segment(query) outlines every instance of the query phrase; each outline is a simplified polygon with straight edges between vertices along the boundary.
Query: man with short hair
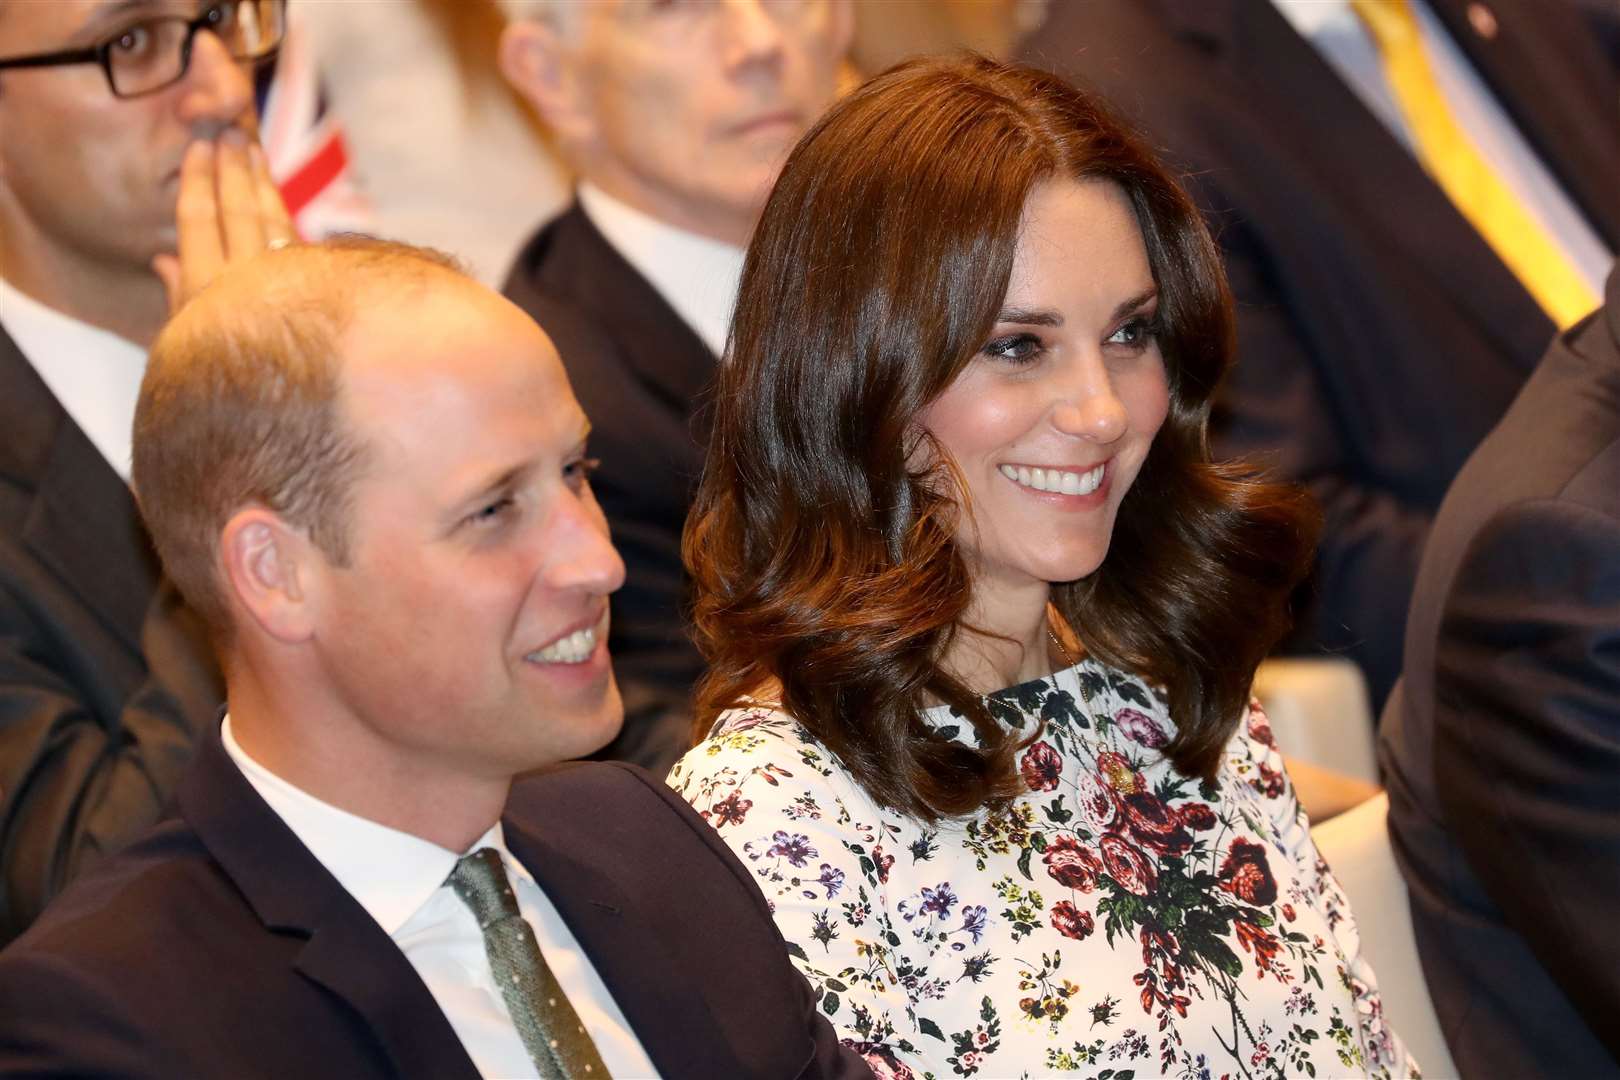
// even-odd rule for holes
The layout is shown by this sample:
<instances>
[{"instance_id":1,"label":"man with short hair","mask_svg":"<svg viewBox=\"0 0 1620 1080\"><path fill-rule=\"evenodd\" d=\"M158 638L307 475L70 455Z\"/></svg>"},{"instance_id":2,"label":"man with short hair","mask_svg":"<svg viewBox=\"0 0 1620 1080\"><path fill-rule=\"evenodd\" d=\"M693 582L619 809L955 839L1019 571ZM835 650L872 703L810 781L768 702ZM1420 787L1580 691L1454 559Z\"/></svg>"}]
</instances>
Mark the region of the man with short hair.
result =
<instances>
[{"instance_id":1,"label":"man with short hair","mask_svg":"<svg viewBox=\"0 0 1620 1080\"><path fill-rule=\"evenodd\" d=\"M680 537L708 437L700 401L723 350L748 238L788 150L831 102L854 23L849 0L718 0L714 3L657 5L614 0L582 5L543 0L506 0L513 19L501 43L502 72L554 131L560 151L580 177L576 204L530 239L511 272L504 291L552 334L585 410L595 419L600 499L629 568L629 585L615 597L613 650L628 709L624 734L604 752L662 773L690 743L690 691L703 665L684 628Z\"/></svg>"},{"instance_id":2,"label":"man with short hair","mask_svg":"<svg viewBox=\"0 0 1620 1080\"><path fill-rule=\"evenodd\" d=\"M274 51L282 35L280 0L202 3L167 0L0 0L0 614L0 945L21 931L68 878L154 821L186 761L198 727L217 714L218 675L193 616L164 583L128 487L130 426L147 346L170 312L166 291L192 290L226 262L293 234L252 139L251 65ZM188 194L181 213L203 224L182 251L175 226L182 187Z\"/></svg>"},{"instance_id":3,"label":"man with short hair","mask_svg":"<svg viewBox=\"0 0 1620 1080\"><path fill-rule=\"evenodd\" d=\"M814 1077L866 1074L821 1015L748 875L706 825L656 779L627 764L554 764L593 751L616 733L622 714L606 647L607 599L625 575L589 486L588 425L547 336L520 310L426 252L375 240L278 250L222 276L183 308L154 345L136 416L134 474L154 540L174 580L208 622L226 672L229 713L200 743L169 819L77 881L0 960L0 1072L7 1075L455 1077Z\"/></svg>"}]
</instances>

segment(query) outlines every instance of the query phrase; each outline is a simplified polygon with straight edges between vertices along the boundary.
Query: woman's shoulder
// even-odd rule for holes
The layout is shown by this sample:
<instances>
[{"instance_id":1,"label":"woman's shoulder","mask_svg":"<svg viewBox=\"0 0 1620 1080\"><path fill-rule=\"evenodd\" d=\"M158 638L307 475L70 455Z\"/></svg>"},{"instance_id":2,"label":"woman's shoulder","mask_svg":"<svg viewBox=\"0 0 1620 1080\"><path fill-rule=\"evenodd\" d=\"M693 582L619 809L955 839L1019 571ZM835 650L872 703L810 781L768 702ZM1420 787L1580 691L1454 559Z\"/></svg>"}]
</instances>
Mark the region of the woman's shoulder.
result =
<instances>
[{"instance_id":1,"label":"woman's shoulder","mask_svg":"<svg viewBox=\"0 0 1620 1080\"><path fill-rule=\"evenodd\" d=\"M789 713L774 703L747 703L723 712L705 737L679 760L669 775L669 785L684 793L724 777L740 783L745 778L756 778L771 786L842 785L850 778L839 760L807 729Z\"/></svg>"}]
</instances>

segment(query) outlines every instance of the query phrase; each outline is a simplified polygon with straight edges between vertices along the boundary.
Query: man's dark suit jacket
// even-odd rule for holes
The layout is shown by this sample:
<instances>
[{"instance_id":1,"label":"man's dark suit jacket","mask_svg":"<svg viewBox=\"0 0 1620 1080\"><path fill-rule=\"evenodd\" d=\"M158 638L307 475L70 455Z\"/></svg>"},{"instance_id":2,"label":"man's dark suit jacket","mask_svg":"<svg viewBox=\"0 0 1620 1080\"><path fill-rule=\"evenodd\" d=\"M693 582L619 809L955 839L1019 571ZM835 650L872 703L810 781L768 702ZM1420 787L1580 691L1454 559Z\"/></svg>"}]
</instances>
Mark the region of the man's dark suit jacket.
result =
<instances>
[{"instance_id":1,"label":"man's dark suit jacket","mask_svg":"<svg viewBox=\"0 0 1620 1080\"><path fill-rule=\"evenodd\" d=\"M1502 422L1464 467L1436 519L1417 583L1407 635L1405 670L1383 718L1380 749L1390 795L1390 829L1409 890L1419 950L1438 1016L1457 1065L1468 1077L1620 1077L1620 820L1620 271L1609 277L1605 311L1556 342Z\"/></svg>"},{"instance_id":2,"label":"man's dark suit jacket","mask_svg":"<svg viewBox=\"0 0 1620 1080\"><path fill-rule=\"evenodd\" d=\"M129 489L64 410L8 336L0 329L0 945L14 938L82 865L142 832L155 821L184 768L197 731L215 716L222 696L211 653L193 616L162 578Z\"/></svg>"},{"instance_id":3,"label":"man's dark suit jacket","mask_svg":"<svg viewBox=\"0 0 1620 1080\"><path fill-rule=\"evenodd\" d=\"M1308 483L1328 514L1311 603L1294 647L1343 651L1366 671L1376 707L1399 673L1407 602L1428 525L1458 467L1504 412L1555 330L1541 310L1410 155L1268 0L1135 0L1125 3L1056 0L1047 23L1023 44L1023 58L1096 86L1139 123L1186 176L1223 249L1238 305L1238 362L1226 388L1216 433L1218 454L1268 458L1283 477ZM1612 250L1620 247L1620 82L1576 8L1562 0L1494 1L1496 33L1485 39L1470 24L1467 0L1428 2L1519 128Z\"/></svg>"},{"instance_id":4,"label":"man's dark suit jacket","mask_svg":"<svg viewBox=\"0 0 1620 1080\"><path fill-rule=\"evenodd\" d=\"M203 739L177 793L177 811L149 834L81 877L0 960L0 1076L214 1077L476 1078L478 1074L444 1015L402 951L261 799L226 754L216 734ZM509 849L528 868L584 948L661 1075L670 1078L804 1078L870 1075L817 1010L808 985L792 966L764 899L734 856L690 808L655 779L629 765L578 763L545 771L515 786L502 823Z\"/></svg>"},{"instance_id":5,"label":"man's dark suit jacket","mask_svg":"<svg viewBox=\"0 0 1620 1080\"><path fill-rule=\"evenodd\" d=\"M662 776L691 743L691 689L704 668L682 616L687 587L680 554L681 535L707 443L708 430L701 402L715 374L717 358L652 285L606 241L577 204L540 230L520 252L503 292L539 322L558 348L575 393L592 424L590 452L602 462L591 482L627 568L627 582L612 598L611 650L626 709L625 730L599 757L635 762Z\"/></svg>"}]
</instances>

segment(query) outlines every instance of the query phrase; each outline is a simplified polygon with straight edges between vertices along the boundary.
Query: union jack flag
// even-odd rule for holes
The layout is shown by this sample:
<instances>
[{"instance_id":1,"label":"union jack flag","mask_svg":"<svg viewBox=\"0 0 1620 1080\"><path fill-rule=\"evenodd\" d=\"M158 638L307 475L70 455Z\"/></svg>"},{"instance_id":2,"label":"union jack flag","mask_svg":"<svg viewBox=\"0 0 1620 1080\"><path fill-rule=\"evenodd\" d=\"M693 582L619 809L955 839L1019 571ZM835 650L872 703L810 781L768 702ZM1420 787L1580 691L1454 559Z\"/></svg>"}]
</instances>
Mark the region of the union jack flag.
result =
<instances>
[{"instance_id":1,"label":"union jack flag","mask_svg":"<svg viewBox=\"0 0 1620 1080\"><path fill-rule=\"evenodd\" d=\"M260 123L260 138L271 172L301 238L312 240L338 233L372 231L373 219L370 205L353 180L341 126L328 109L314 53L299 21L292 17L275 60L258 70L256 84Z\"/></svg>"}]
</instances>

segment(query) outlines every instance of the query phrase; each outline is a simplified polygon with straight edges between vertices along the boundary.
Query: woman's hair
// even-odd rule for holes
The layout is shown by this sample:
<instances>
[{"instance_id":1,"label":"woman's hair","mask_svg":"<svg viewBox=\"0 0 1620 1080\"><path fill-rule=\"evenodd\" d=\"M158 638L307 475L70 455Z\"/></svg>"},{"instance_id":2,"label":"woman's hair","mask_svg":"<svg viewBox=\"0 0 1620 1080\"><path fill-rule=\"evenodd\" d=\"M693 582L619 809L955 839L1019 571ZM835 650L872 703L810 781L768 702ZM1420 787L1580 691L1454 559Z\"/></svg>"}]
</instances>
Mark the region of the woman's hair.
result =
<instances>
[{"instance_id":1,"label":"woman's hair","mask_svg":"<svg viewBox=\"0 0 1620 1080\"><path fill-rule=\"evenodd\" d=\"M1231 303L1215 248L1193 204L1146 147L1092 96L1043 71L971 57L907 62L875 78L835 107L796 146L768 202L748 253L726 360L721 366L707 466L684 537L698 642L711 667L698 690L697 731L700 739L720 713L777 679L783 707L836 756L875 801L925 820L966 814L1016 793L1019 734L993 719L981 698L940 664L969 607L972 581L956 538L963 490L941 448L919 456L919 412L947 388L987 339L1005 297L1024 207L1032 190L1047 178L1111 181L1132 204L1159 291L1159 338L1170 388L1170 412L1117 516L1108 556L1090 577L1054 587L1053 602L1093 656L1164 687L1179 733L1164 751L1183 774L1211 777L1246 704L1255 667L1288 626L1287 597L1308 564L1317 518L1302 492L1249 480L1237 466L1211 464L1206 435L1211 400L1233 349ZM976 732L978 747L937 734L921 715L932 703L950 704Z\"/></svg>"}]
</instances>

